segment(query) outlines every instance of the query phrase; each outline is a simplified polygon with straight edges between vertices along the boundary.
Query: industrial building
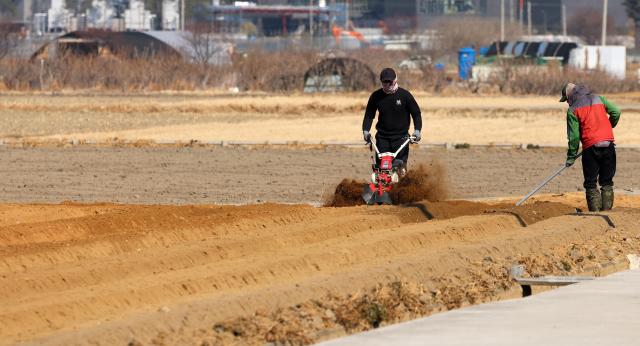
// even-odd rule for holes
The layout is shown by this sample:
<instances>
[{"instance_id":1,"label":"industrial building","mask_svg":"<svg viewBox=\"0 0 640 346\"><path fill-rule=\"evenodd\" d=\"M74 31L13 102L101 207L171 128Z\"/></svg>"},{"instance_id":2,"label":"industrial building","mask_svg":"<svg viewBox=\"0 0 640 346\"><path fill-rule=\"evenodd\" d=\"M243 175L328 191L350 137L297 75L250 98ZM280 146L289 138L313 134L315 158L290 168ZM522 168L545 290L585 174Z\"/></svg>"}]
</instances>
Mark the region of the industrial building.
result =
<instances>
[{"instance_id":1,"label":"industrial building","mask_svg":"<svg viewBox=\"0 0 640 346\"><path fill-rule=\"evenodd\" d=\"M287 35L303 30L307 32L312 31L316 35L329 35L329 23L338 23L344 26L350 20L358 27L384 27L390 33L416 32L425 29L434 18L465 15L498 18L501 14L501 0L398 0L394 1L372 0L273 0L238 1L211 0L210 5L185 11L194 13L193 17L185 18L186 22L197 20L215 21L222 30L240 30L243 23L250 23L255 26L260 34L266 36ZM13 13L15 19L34 24L35 31L67 31L90 27L109 28L123 30L179 30L181 6L180 0L164 0L161 13L151 13L140 0L93 0L86 11L67 9L65 0L14 0L13 9L1 8L9 14ZM562 6L566 9L567 17L574 15L584 8L601 9L603 0L504 0L504 15L509 22L526 22L529 17L527 9L531 8L532 29L537 33L560 32L562 25ZM622 0L609 0L609 14L615 28L626 27L627 17Z\"/></svg>"}]
</instances>

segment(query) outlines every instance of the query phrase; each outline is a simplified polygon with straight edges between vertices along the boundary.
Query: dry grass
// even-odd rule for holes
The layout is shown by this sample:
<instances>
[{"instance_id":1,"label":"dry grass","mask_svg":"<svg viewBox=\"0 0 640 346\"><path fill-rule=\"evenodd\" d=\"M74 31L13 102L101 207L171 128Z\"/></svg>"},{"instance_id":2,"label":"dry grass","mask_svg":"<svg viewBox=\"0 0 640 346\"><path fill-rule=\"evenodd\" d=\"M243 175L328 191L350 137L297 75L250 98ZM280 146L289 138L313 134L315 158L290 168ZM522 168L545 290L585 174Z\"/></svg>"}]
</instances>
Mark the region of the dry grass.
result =
<instances>
[{"instance_id":1,"label":"dry grass","mask_svg":"<svg viewBox=\"0 0 640 346\"><path fill-rule=\"evenodd\" d=\"M275 92L285 92L302 89L304 73L315 56L315 52L268 53L257 51L233 56L233 66L206 66L188 63L177 59L127 59L112 57L81 57L69 55L53 60L37 61L8 60L0 62L0 73L5 90L49 90L76 89L113 90L125 92L171 90L225 89L229 87L238 87L242 90L253 90Z\"/></svg>"},{"instance_id":2,"label":"dry grass","mask_svg":"<svg viewBox=\"0 0 640 346\"><path fill-rule=\"evenodd\" d=\"M123 92L157 90L194 90L198 85L200 70L197 65L185 64L181 61L169 59L154 59L150 60L136 59L121 60L113 58L80 58L72 56L67 56L55 60L41 61L20 61L14 60L2 62L0 71L5 88L12 90L47 90L78 89L118 90Z\"/></svg>"},{"instance_id":3,"label":"dry grass","mask_svg":"<svg viewBox=\"0 0 640 346\"><path fill-rule=\"evenodd\" d=\"M304 83L303 76L307 69L311 67L310 62L316 61L316 56L315 52L308 51L268 53L260 51L252 51L234 58L233 72L237 77L237 84L240 89L245 90L255 90L274 92L289 92L298 90L302 90Z\"/></svg>"},{"instance_id":4,"label":"dry grass","mask_svg":"<svg viewBox=\"0 0 640 346\"><path fill-rule=\"evenodd\" d=\"M589 86L596 93L614 93L635 91L638 90L638 84L635 78L629 77L623 80L617 79L601 71L584 71L558 66L549 66L546 68L521 68L521 64L510 62L504 62L500 64L503 69L503 73L499 76L492 78L488 83L499 88L500 93L504 94L517 95L551 95L558 94L561 87L568 82L575 82Z\"/></svg>"},{"instance_id":5,"label":"dry grass","mask_svg":"<svg viewBox=\"0 0 640 346\"><path fill-rule=\"evenodd\" d=\"M236 96L182 92L177 94L147 93L143 95L73 96L68 93L56 96L48 94L12 93L0 96L0 138L10 139L55 140L66 138L104 142L114 138L130 140L181 141L268 141L359 142L363 108L369 95L364 93L322 95ZM418 102L422 109L426 143L464 143L477 144L500 143L566 145L565 104L558 103L555 95L547 97L442 97L416 93ZM609 98L623 109L623 117L615 136L621 145L640 144L640 113L634 110L639 98L630 93L620 97L613 95Z\"/></svg>"},{"instance_id":6,"label":"dry grass","mask_svg":"<svg viewBox=\"0 0 640 346\"><path fill-rule=\"evenodd\" d=\"M501 28L499 20L493 19L462 16L457 18L451 18L437 19L431 22L430 28L436 30L442 34L437 41L437 48L440 55L446 55L457 56L458 49L464 46L472 46L477 48L491 44L492 42L500 39ZM505 26L505 40L511 40L516 39L524 34L522 28L516 24L507 22ZM468 29L473 27L473 31Z\"/></svg>"},{"instance_id":7,"label":"dry grass","mask_svg":"<svg viewBox=\"0 0 640 346\"><path fill-rule=\"evenodd\" d=\"M125 59L113 57L101 58L66 56L56 60L32 61L4 60L0 62L0 90L11 91L33 91L92 90L100 92L113 92L136 93L166 90L181 91L210 90L225 90L231 87L238 87L241 91L280 93L298 92L302 90L304 73L312 66L327 56L311 51L294 51L275 53L253 51L233 56L232 66L220 67L186 63L176 59ZM543 73L536 71L524 72L506 64L504 75L491 81L492 88L484 88L472 83L459 83L456 76L427 67L419 71L399 71L399 79L403 86L413 91L448 94L463 94L486 93L516 95L556 95L560 86L567 81L579 81L602 93L635 91L640 90L636 81L632 79L621 81L613 79L603 74L552 68ZM402 60L410 56L410 52L391 52L367 49L348 53L349 57L362 61L376 73L384 67L394 67ZM426 53L436 57L436 52ZM447 51L443 48L440 54Z\"/></svg>"}]
</instances>

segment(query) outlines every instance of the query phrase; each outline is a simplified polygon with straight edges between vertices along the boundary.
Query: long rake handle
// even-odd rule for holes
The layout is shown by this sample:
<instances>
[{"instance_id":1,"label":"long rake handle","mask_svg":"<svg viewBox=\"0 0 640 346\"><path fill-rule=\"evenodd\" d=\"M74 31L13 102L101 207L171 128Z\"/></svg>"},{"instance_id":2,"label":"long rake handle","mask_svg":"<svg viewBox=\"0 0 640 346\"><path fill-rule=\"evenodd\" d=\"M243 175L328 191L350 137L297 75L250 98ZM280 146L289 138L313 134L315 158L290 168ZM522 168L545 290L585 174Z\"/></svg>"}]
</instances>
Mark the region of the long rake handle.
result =
<instances>
[{"instance_id":1,"label":"long rake handle","mask_svg":"<svg viewBox=\"0 0 640 346\"><path fill-rule=\"evenodd\" d=\"M565 165L561 167L555 172L547 178L541 183L537 186L528 194L516 203L516 207L521 205L528 199L533 195L536 193L546 185L552 180L559 175L567 168L569 168ZM576 159L580 157L582 155L582 151L576 155Z\"/></svg>"}]
</instances>

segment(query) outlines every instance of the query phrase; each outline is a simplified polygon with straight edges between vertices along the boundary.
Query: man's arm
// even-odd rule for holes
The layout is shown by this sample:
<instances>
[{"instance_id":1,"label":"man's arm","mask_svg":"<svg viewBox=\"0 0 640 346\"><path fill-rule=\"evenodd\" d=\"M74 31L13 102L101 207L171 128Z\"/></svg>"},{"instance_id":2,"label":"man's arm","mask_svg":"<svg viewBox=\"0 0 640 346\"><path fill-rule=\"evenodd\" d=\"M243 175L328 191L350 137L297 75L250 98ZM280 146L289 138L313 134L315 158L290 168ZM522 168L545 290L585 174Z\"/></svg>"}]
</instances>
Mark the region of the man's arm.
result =
<instances>
[{"instance_id":1,"label":"man's arm","mask_svg":"<svg viewBox=\"0 0 640 346\"><path fill-rule=\"evenodd\" d=\"M580 143L580 137L579 122L577 118L573 113L570 108L567 112L567 129L568 143L567 160L567 164L572 164L575 160L579 147Z\"/></svg>"},{"instance_id":2,"label":"man's arm","mask_svg":"<svg viewBox=\"0 0 640 346\"><path fill-rule=\"evenodd\" d=\"M373 123L373 121L376 115L377 109L377 105L374 99L374 94L376 93L372 93L370 97L367 104L365 112L362 126L362 130L365 131L369 132Z\"/></svg>"},{"instance_id":3,"label":"man's arm","mask_svg":"<svg viewBox=\"0 0 640 346\"><path fill-rule=\"evenodd\" d=\"M421 131L422 129L422 124L421 111L415 99L410 92L407 92L409 98L407 103L408 105L408 109L412 117L414 126L414 130Z\"/></svg>"},{"instance_id":4,"label":"man's arm","mask_svg":"<svg viewBox=\"0 0 640 346\"><path fill-rule=\"evenodd\" d=\"M609 120L611 124L612 127L615 128L620 118L621 112L619 108L613 103L607 100L604 96L600 96L600 98L605 107L606 111L609 115Z\"/></svg>"}]
</instances>

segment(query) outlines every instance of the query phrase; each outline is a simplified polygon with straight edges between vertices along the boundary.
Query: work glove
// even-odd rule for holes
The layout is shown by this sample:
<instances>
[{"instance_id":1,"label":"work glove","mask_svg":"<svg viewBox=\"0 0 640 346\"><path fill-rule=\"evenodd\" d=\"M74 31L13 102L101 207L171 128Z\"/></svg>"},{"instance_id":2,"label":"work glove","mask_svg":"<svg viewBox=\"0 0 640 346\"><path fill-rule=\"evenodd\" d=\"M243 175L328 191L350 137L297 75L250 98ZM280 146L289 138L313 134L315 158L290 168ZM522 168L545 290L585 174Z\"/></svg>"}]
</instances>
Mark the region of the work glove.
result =
<instances>
[{"instance_id":1,"label":"work glove","mask_svg":"<svg viewBox=\"0 0 640 346\"><path fill-rule=\"evenodd\" d=\"M419 130L415 130L413 134L413 135L415 138L414 142L419 142L421 139L421 131Z\"/></svg>"},{"instance_id":2,"label":"work glove","mask_svg":"<svg viewBox=\"0 0 640 346\"><path fill-rule=\"evenodd\" d=\"M576 158L574 157L567 157L567 159L565 163L566 168L567 167L571 167L575 162Z\"/></svg>"},{"instance_id":3,"label":"work glove","mask_svg":"<svg viewBox=\"0 0 640 346\"><path fill-rule=\"evenodd\" d=\"M371 141L371 133L370 135L369 131L363 131L363 136L364 140L366 143L370 143Z\"/></svg>"}]
</instances>

